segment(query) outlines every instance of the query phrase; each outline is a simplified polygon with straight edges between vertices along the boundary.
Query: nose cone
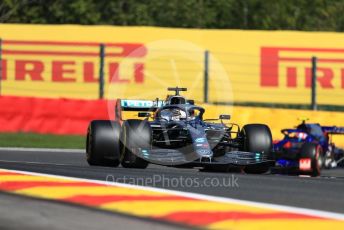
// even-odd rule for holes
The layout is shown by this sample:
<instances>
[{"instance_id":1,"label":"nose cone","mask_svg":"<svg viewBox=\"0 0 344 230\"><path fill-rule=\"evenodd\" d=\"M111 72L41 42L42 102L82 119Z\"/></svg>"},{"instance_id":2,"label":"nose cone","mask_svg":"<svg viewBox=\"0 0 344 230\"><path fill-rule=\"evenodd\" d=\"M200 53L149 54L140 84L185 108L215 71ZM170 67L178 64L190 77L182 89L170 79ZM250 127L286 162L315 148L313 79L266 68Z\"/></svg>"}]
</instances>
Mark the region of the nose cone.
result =
<instances>
[{"instance_id":1,"label":"nose cone","mask_svg":"<svg viewBox=\"0 0 344 230\"><path fill-rule=\"evenodd\" d=\"M194 143L193 143L195 151L200 158L205 157L211 158L213 155L213 153L209 144L206 138L204 137L200 137L195 139L194 138Z\"/></svg>"},{"instance_id":2,"label":"nose cone","mask_svg":"<svg viewBox=\"0 0 344 230\"><path fill-rule=\"evenodd\" d=\"M189 125L188 127L193 143L194 152L198 155L199 158L204 158L202 157L211 158L213 155L213 153L206 137L206 134L204 129L205 128L200 125L191 126Z\"/></svg>"}]
</instances>

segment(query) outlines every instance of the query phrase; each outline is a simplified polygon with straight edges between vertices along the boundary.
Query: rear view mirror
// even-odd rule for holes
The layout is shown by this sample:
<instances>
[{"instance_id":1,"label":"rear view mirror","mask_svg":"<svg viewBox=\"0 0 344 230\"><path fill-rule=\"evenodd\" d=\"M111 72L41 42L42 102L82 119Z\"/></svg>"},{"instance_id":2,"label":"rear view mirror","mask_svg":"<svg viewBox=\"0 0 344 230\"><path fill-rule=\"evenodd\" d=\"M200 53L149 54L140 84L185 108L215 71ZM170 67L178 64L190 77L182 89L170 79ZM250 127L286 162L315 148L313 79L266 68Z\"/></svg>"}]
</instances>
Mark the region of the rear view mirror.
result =
<instances>
[{"instance_id":1,"label":"rear view mirror","mask_svg":"<svg viewBox=\"0 0 344 230\"><path fill-rule=\"evenodd\" d=\"M150 113L146 112L139 112L138 115L138 117L150 117L151 116Z\"/></svg>"},{"instance_id":2,"label":"rear view mirror","mask_svg":"<svg viewBox=\"0 0 344 230\"><path fill-rule=\"evenodd\" d=\"M224 120L230 120L231 118L231 116L229 115L221 115L220 114L219 119Z\"/></svg>"}]
</instances>

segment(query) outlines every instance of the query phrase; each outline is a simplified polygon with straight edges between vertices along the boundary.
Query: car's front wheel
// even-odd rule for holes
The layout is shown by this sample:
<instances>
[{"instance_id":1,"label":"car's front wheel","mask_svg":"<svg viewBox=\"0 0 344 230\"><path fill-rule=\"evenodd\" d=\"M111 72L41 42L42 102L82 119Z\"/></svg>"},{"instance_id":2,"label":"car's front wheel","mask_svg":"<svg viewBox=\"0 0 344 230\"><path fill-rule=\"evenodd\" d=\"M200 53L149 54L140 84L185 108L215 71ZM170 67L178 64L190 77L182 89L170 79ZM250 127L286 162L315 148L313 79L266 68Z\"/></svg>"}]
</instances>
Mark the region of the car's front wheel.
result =
<instances>
[{"instance_id":1,"label":"car's front wheel","mask_svg":"<svg viewBox=\"0 0 344 230\"><path fill-rule=\"evenodd\" d=\"M242 148L243 152L244 151L263 154L263 158L269 158L272 150L272 135L270 129L267 125L261 124L247 124L242 128L241 135L243 136L244 140ZM250 165L245 167L244 170L246 173L255 174L260 174L268 172L270 168L270 163L263 163L256 165Z\"/></svg>"}]
</instances>

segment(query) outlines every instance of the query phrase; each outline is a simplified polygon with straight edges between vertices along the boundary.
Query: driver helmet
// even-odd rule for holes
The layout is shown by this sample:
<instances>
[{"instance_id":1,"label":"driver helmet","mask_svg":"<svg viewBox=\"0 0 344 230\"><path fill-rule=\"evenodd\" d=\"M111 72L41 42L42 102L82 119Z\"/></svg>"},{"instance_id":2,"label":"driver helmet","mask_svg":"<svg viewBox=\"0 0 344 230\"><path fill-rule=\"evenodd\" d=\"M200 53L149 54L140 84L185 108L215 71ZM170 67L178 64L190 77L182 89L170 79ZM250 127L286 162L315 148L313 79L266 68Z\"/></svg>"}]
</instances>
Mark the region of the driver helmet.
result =
<instances>
[{"instance_id":1,"label":"driver helmet","mask_svg":"<svg viewBox=\"0 0 344 230\"><path fill-rule=\"evenodd\" d=\"M307 133L303 132L298 132L295 134L296 138L298 138L300 140L305 140L307 137L308 136Z\"/></svg>"},{"instance_id":2,"label":"driver helmet","mask_svg":"<svg viewBox=\"0 0 344 230\"><path fill-rule=\"evenodd\" d=\"M186 117L186 112L182 110L180 110L180 119L186 119L187 115Z\"/></svg>"},{"instance_id":3,"label":"driver helmet","mask_svg":"<svg viewBox=\"0 0 344 230\"><path fill-rule=\"evenodd\" d=\"M195 118L195 111L196 110L192 109L189 111L189 115L188 119L190 120L194 120Z\"/></svg>"},{"instance_id":4,"label":"driver helmet","mask_svg":"<svg viewBox=\"0 0 344 230\"><path fill-rule=\"evenodd\" d=\"M182 119L186 119L186 113L184 111L176 109L175 108L172 112L172 120L175 121L180 121Z\"/></svg>"}]
</instances>

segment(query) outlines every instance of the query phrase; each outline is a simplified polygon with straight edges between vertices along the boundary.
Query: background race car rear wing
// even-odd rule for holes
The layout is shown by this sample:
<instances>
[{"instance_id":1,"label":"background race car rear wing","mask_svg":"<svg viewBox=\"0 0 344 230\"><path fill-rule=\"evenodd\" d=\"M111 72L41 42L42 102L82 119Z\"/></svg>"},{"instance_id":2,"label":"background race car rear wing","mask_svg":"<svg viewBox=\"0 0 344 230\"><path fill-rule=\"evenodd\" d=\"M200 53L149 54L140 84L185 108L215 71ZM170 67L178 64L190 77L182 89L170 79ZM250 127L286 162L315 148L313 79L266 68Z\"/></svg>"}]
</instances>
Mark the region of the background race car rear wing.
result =
<instances>
[{"instance_id":1,"label":"background race car rear wing","mask_svg":"<svg viewBox=\"0 0 344 230\"><path fill-rule=\"evenodd\" d=\"M330 126L322 126L322 130L327 133L330 134L344 134L344 127Z\"/></svg>"},{"instance_id":2,"label":"background race car rear wing","mask_svg":"<svg viewBox=\"0 0 344 230\"><path fill-rule=\"evenodd\" d=\"M122 120L122 113L123 111L152 112L156 111L159 108L165 104L165 101L159 100L153 100L155 101L147 100L135 100L121 99L117 99L115 109L115 119L118 120Z\"/></svg>"}]
</instances>

